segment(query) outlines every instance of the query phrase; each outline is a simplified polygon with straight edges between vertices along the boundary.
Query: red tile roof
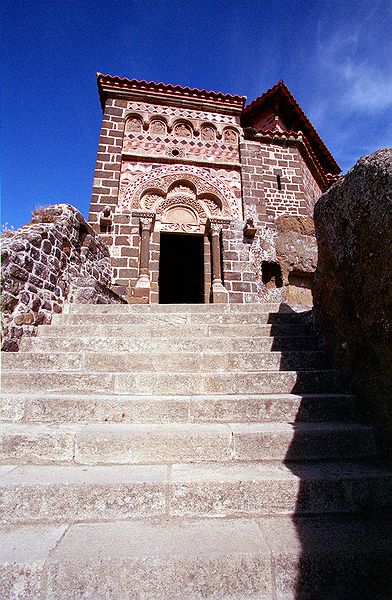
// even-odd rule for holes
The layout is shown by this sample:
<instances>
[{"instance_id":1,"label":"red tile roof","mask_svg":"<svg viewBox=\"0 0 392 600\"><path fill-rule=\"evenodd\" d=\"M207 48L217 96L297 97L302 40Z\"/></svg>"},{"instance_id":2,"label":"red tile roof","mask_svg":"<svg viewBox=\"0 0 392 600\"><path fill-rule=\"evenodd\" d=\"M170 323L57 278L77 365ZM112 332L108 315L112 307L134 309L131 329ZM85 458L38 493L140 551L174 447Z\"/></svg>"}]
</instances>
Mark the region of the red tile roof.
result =
<instances>
[{"instance_id":1,"label":"red tile roof","mask_svg":"<svg viewBox=\"0 0 392 600\"><path fill-rule=\"evenodd\" d=\"M161 82L157 83L152 81L148 82L143 80L131 79L97 73L97 81L100 94L102 94L104 85L109 85L114 88L128 90L135 89L148 92L163 92L167 94L204 100L209 100L242 106L243 107L247 98L243 96L222 93L184 86L169 84L165 84Z\"/></svg>"},{"instance_id":2,"label":"red tile roof","mask_svg":"<svg viewBox=\"0 0 392 600\"><path fill-rule=\"evenodd\" d=\"M252 122L254 118L268 108L274 105L274 101L280 101L280 112L285 105L289 110L293 120L288 134L293 135L298 131L302 132L304 138L321 165L325 173L333 175L339 174L341 170L339 166L315 129L285 84L282 79L279 82L245 107L242 114L242 119L243 125L252 127ZM267 130L260 130L260 133L267 133Z\"/></svg>"}]
</instances>

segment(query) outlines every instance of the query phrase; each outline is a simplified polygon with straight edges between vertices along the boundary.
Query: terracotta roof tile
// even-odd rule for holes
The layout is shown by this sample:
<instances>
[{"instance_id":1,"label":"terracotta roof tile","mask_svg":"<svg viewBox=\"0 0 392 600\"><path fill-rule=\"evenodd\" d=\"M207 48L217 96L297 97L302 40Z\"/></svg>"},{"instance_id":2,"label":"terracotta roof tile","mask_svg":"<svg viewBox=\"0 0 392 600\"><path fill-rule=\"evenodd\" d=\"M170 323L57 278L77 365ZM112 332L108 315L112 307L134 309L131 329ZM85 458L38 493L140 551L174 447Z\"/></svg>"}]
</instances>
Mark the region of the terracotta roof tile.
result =
<instances>
[{"instance_id":1,"label":"terracotta roof tile","mask_svg":"<svg viewBox=\"0 0 392 600\"><path fill-rule=\"evenodd\" d=\"M246 100L245 96L235 95L184 86L176 84L166 84L162 82L158 82L124 78L117 76L113 76L100 73L97 73L98 86L101 90L102 84L110 84L117 87L150 91L170 93L170 94L194 97L207 100L215 100L223 102L244 105Z\"/></svg>"},{"instance_id":2,"label":"terracotta roof tile","mask_svg":"<svg viewBox=\"0 0 392 600\"><path fill-rule=\"evenodd\" d=\"M302 109L282 79L280 81L257 98L244 108L242 115L245 124L247 124L253 115L262 110L275 97L282 97L289 105L297 121L298 127L305 135L314 152L317 156L319 161L322 165L325 172L333 174L338 174L341 170L339 166L312 124L306 116Z\"/></svg>"}]
</instances>

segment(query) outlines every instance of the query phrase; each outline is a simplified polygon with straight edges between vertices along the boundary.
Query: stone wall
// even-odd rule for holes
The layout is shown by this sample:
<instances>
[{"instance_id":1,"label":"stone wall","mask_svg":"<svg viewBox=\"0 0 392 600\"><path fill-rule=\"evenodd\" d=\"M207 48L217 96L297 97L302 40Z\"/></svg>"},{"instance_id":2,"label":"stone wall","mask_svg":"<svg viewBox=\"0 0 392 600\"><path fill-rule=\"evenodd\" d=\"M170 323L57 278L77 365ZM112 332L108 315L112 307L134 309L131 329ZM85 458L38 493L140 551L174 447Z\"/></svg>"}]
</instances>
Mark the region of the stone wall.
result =
<instances>
[{"instance_id":1,"label":"stone wall","mask_svg":"<svg viewBox=\"0 0 392 600\"><path fill-rule=\"evenodd\" d=\"M123 199L126 195L126 191L137 177L164 163L168 165L187 164L204 166L206 171L211 170L211 175L223 179L232 190L237 198L237 204L241 205L241 187L238 146L240 131L239 116L225 115L204 110L193 110L185 108L170 107L144 102L114 98L108 98L105 102L89 216L89 222L98 233L101 212L107 206L114 210L116 206L124 206ZM209 169L213 165L217 166L215 170Z\"/></svg>"},{"instance_id":2,"label":"stone wall","mask_svg":"<svg viewBox=\"0 0 392 600\"><path fill-rule=\"evenodd\" d=\"M318 326L338 366L343 369L348 383L358 396L368 417L379 425L386 456L392 459L392 263L391 259L392 239L392 150L385 149L360 159L347 175L337 182L320 198L315 208L315 223L319 254L314 290L314 310Z\"/></svg>"},{"instance_id":3,"label":"stone wall","mask_svg":"<svg viewBox=\"0 0 392 600\"><path fill-rule=\"evenodd\" d=\"M250 216L263 223L273 223L276 218L284 214L289 214L301 216L311 216L315 202L321 194L321 189L314 178L301 155L298 147L247 140L240 145L242 169L243 193L243 199L245 218Z\"/></svg>"},{"instance_id":4,"label":"stone wall","mask_svg":"<svg viewBox=\"0 0 392 600\"><path fill-rule=\"evenodd\" d=\"M222 233L222 245L224 280L225 287L229 292L230 303L273 302L286 302L299 305L311 305L313 279L317 264L317 246L314 231L314 226L312 217L283 215L276 220L274 226L259 224L255 238L247 238L244 234L244 222L232 222L230 226L224 227Z\"/></svg>"},{"instance_id":5,"label":"stone wall","mask_svg":"<svg viewBox=\"0 0 392 600\"><path fill-rule=\"evenodd\" d=\"M125 121L124 120L124 110L127 105L126 100L108 100L105 105L102 122L94 178L93 188L90 208L89 221L97 232L99 232L99 214L105 206L109 206L114 209L117 204L121 166L121 153L123 141Z\"/></svg>"},{"instance_id":6,"label":"stone wall","mask_svg":"<svg viewBox=\"0 0 392 600\"><path fill-rule=\"evenodd\" d=\"M34 211L32 219L30 223L2 238L1 258L2 262L2 297L1 301L2 313L2 349L6 351L17 351L22 334L36 335L38 325L51 323L52 313L61 313L65 302L86 303L113 303L123 301L110 290L111 272L109 252L105 243L98 238L79 212L70 205L60 204Z\"/></svg>"}]
</instances>

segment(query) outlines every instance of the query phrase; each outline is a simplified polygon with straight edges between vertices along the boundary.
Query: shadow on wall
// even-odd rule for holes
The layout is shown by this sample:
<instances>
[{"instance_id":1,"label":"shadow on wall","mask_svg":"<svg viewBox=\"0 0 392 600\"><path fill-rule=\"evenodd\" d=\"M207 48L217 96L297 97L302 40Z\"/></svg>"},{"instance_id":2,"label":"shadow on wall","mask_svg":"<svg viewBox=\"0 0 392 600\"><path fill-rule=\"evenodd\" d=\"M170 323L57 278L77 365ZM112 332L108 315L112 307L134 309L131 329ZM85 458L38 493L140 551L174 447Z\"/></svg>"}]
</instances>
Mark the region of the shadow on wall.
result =
<instances>
[{"instance_id":1,"label":"shadow on wall","mask_svg":"<svg viewBox=\"0 0 392 600\"><path fill-rule=\"evenodd\" d=\"M297 395L298 405L292 420L285 425L292 428L292 437L284 461L285 466L295 475L298 483L294 512L287 516L275 516L263 525L271 549L276 589L276 598L288 600L390 600L392 596L392 522L387 518L384 522L374 513L380 489L372 478L357 477L362 467L371 471L375 446L369 428L361 422L352 397L342 393L341 384L335 371L331 369L322 352L315 361L310 354L294 359L291 351L295 349L300 351L317 349L317 340L313 334L312 315L310 311L290 318L306 326L308 335L293 336L289 351L282 338L276 337L273 348L282 352L280 371L296 370L296 382L291 392ZM295 314L287 304L281 304L279 313Z\"/></svg>"}]
</instances>

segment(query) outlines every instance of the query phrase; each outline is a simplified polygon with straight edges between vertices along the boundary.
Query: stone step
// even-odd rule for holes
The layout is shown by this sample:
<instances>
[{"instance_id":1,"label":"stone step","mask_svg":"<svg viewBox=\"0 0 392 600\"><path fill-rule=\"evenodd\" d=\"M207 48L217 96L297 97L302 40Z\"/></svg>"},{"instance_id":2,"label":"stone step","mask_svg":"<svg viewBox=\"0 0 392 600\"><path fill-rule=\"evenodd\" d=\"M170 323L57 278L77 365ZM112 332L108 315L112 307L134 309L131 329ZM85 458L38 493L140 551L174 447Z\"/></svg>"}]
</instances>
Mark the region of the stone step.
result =
<instances>
[{"instance_id":1,"label":"stone step","mask_svg":"<svg viewBox=\"0 0 392 600\"><path fill-rule=\"evenodd\" d=\"M0 523L65 523L120 520L157 516L190 517L237 517L282 514L356 512L369 507L392 505L392 473L368 464L354 463L320 463L308 465L298 464L287 465L244 463L234 464L175 464L171 468L165 465L69 466L3 466L0 470Z\"/></svg>"},{"instance_id":2,"label":"stone step","mask_svg":"<svg viewBox=\"0 0 392 600\"><path fill-rule=\"evenodd\" d=\"M298 350L318 350L317 341L314 336L247 337L209 337L207 345L203 338L182 337L161 337L157 338L153 337L148 340L148 348L152 353L167 352L194 352L198 353L249 352L283 351ZM101 351L110 352L146 352L146 339L141 337L102 337L98 336L84 337L52 337L49 330L47 335L43 336L22 338L20 351L53 352L80 352L93 350L97 352Z\"/></svg>"},{"instance_id":3,"label":"stone step","mask_svg":"<svg viewBox=\"0 0 392 600\"><path fill-rule=\"evenodd\" d=\"M62 423L101 422L149 423L172 422L258 422L269 421L276 422L313 421L347 421L353 419L355 412L355 404L352 396L335 394L296 395L260 394L203 396L122 396L109 394L102 396L90 394L86 395L71 395L27 392L14 394L10 393L3 393L2 402L2 419L8 421Z\"/></svg>"},{"instance_id":4,"label":"stone step","mask_svg":"<svg viewBox=\"0 0 392 600\"><path fill-rule=\"evenodd\" d=\"M63 314L87 314L91 313L102 314L131 314L136 313L140 314L161 313L169 314L188 313L218 313L222 314L255 312L266 313L272 312L301 313L310 311L312 307L299 307L291 308L288 304L280 303L236 303L232 304L143 304L67 304Z\"/></svg>"},{"instance_id":5,"label":"stone step","mask_svg":"<svg viewBox=\"0 0 392 600\"><path fill-rule=\"evenodd\" d=\"M356 423L286 423L209 424L181 423L159 424L122 424L54 425L19 424L3 424L1 458L3 464L15 463L20 464L72 463L89 465L108 464L164 464L202 462L214 462L355 459L373 456L376 450L373 429L369 426Z\"/></svg>"},{"instance_id":6,"label":"stone step","mask_svg":"<svg viewBox=\"0 0 392 600\"><path fill-rule=\"evenodd\" d=\"M171 325L214 324L233 324L237 325L250 324L295 324L304 322L304 316L300 313L272 313L250 312L236 312L218 313L214 312L176 313L156 313L152 312L146 313L98 313L93 312L89 313L77 314L72 313L68 314L53 314L52 321L52 325L104 325L108 324L119 325L167 324Z\"/></svg>"},{"instance_id":7,"label":"stone step","mask_svg":"<svg viewBox=\"0 0 392 600\"><path fill-rule=\"evenodd\" d=\"M62 600L66 598L98 600L138 599L149 600L267 600L305 598L352 600L358 597L362 600L387 599L392 596L392 547L391 522L376 518L345 517L339 516L294 518L281 516L273 518L176 520L162 518L153 520L61 525L28 525L3 527L0 560L2 575L2 598L36 598Z\"/></svg>"},{"instance_id":8,"label":"stone step","mask_svg":"<svg viewBox=\"0 0 392 600\"><path fill-rule=\"evenodd\" d=\"M122 373L90 373L63 371L24 371L4 370L2 376L2 392L57 392L86 394L92 392L96 394L111 393L140 395L211 394L221 394L223 390L230 390L230 394L269 394L340 393L342 389L337 372L333 370L241 372L231 373L190 373L172 372L160 373L156 372Z\"/></svg>"},{"instance_id":9,"label":"stone step","mask_svg":"<svg viewBox=\"0 0 392 600\"><path fill-rule=\"evenodd\" d=\"M173 353L168 350L164 353L141 352L137 353L121 352L95 352L92 347L90 351L61 353L31 352L5 353L2 359L3 368L18 371L32 370L36 371L49 370L57 371L120 372L163 372L172 371L192 373L203 372L239 372L301 370L321 369L327 366L327 361L325 353L321 351L256 352L218 353L177 352Z\"/></svg>"},{"instance_id":10,"label":"stone step","mask_svg":"<svg viewBox=\"0 0 392 600\"><path fill-rule=\"evenodd\" d=\"M38 327L38 336L61 337L85 337L89 339L94 336L110 338L115 337L140 337L147 342L148 338L164 337L189 338L232 337L289 336L307 336L313 332L309 326L301 324L221 324L157 324L147 323L143 324L126 324L122 325L110 324L102 325L98 324L82 325L42 325Z\"/></svg>"}]
</instances>

